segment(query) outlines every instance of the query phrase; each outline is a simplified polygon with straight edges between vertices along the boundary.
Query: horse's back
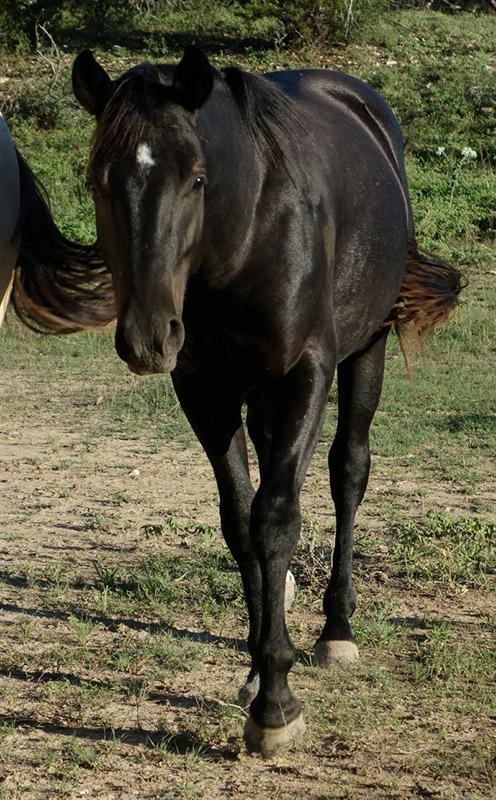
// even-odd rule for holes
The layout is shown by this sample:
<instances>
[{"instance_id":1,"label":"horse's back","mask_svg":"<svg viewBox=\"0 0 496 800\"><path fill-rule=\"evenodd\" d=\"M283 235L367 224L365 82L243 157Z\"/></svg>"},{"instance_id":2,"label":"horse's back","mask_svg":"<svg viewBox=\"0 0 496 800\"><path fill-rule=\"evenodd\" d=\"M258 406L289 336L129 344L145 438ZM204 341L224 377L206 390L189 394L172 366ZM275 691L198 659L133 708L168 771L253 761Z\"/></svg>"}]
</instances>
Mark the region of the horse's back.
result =
<instances>
[{"instance_id":1,"label":"horse's back","mask_svg":"<svg viewBox=\"0 0 496 800\"><path fill-rule=\"evenodd\" d=\"M267 73L265 77L279 85L282 90L297 102L315 108L315 119L320 115L324 119L328 118L335 121L352 119L356 125L362 125L368 132L387 139L390 147L397 158L402 158L402 140L400 128L394 113L383 97L367 84L352 76L330 70L307 69Z\"/></svg>"},{"instance_id":2,"label":"horse's back","mask_svg":"<svg viewBox=\"0 0 496 800\"><path fill-rule=\"evenodd\" d=\"M5 120L0 112L0 325L3 320L10 295L13 274L18 254L18 248L12 242L16 227L20 209L20 188L18 162L15 147Z\"/></svg>"},{"instance_id":3,"label":"horse's back","mask_svg":"<svg viewBox=\"0 0 496 800\"><path fill-rule=\"evenodd\" d=\"M398 174L405 196L407 188L403 159L403 141L399 124L391 108L381 95L366 83L352 76L332 70L307 69L267 73L266 77L279 85L282 90L295 101L297 107L301 109L304 121L323 131L326 127L330 132L337 152L350 149L356 140L359 149L368 151L367 142L382 153L386 162ZM411 213L408 207L409 218Z\"/></svg>"}]
</instances>

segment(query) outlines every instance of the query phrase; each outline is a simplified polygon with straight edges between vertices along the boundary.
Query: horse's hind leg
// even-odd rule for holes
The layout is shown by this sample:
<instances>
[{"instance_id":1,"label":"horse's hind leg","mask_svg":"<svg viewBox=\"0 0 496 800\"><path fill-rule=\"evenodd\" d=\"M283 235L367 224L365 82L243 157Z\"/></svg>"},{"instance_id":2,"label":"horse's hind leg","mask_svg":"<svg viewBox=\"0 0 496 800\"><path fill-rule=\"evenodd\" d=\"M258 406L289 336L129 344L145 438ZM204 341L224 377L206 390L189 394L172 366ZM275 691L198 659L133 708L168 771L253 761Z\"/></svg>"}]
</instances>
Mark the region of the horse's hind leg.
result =
<instances>
[{"instance_id":1,"label":"horse's hind leg","mask_svg":"<svg viewBox=\"0 0 496 800\"><path fill-rule=\"evenodd\" d=\"M381 395L387 331L366 350L348 358L338 366L338 425L336 435L329 454L329 464L331 488L336 514L336 533L331 576L324 598L323 608L327 618L322 634L315 646L316 661L324 665L335 662L342 664L352 663L358 659L358 649L353 636L349 620L355 610L356 598L352 582L353 535L356 510L363 497L368 479L370 463L369 442L369 429Z\"/></svg>"}]
</instances>

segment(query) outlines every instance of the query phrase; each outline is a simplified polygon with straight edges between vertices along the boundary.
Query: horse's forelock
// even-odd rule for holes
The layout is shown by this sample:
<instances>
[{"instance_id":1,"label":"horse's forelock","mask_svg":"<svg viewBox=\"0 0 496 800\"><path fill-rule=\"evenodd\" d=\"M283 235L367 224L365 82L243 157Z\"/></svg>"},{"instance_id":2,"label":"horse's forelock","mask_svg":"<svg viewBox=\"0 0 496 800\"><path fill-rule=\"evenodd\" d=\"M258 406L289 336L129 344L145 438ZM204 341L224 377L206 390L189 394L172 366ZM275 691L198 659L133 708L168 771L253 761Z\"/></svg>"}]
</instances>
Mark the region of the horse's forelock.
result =
<instances>
[{"instance_id":1,"label":"horse's forelock","mask_svg":"<svg viewBox=\"0 0 496 800\"><path fill-rule=\"evenodd\" d=\"M158 68L152 65L146 64L127 72L116 84L114 91L97 123L93 141L91 163L114 158L122 158L135 153L138 146L145 138L153 138L158 126L155 117L158 102L168 98L172 99L172 88L166 84Z\"/></svg>"}]
</instances>

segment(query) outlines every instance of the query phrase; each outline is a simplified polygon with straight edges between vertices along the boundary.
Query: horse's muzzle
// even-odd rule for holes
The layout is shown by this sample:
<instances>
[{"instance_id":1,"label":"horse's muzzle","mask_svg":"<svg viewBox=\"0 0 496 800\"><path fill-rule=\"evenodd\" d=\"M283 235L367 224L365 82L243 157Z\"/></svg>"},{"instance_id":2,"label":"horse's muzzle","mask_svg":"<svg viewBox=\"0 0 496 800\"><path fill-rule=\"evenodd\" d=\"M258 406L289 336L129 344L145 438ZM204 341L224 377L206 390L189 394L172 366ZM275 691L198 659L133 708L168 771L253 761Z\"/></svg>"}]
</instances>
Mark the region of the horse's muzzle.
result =
<instances>
[{"instance_id":1,"label":"horse's muzzle","mask_svg":"<svg viewBox=\"0 0 496 800\"><path fill-rule=\"evenodd\" d=\"M131 371L140 375L171 372L175 368L178 354L184 342L184 327L182 322L179 318L173 317L162 323L160 332L155 331L151 334L142 333L137 325L127 325L123 323L118 323L115 336L115 348L120 358L127 363Z\"/></svg>"}]
</instances>

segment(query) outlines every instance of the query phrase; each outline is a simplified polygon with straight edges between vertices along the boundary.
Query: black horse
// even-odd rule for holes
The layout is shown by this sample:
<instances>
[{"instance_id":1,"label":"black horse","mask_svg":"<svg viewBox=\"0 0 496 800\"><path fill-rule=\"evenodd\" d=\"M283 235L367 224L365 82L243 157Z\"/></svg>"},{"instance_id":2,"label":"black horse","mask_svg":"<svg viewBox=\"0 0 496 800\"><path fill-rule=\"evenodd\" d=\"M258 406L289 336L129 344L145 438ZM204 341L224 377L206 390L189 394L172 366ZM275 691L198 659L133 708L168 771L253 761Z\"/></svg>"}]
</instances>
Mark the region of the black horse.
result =
<instances>
[{"instance_id":1,"label":"black horse","mask_svg":"<svg viewBox=\"0 0 496 800\"><path fill-rule=\"evenodd\" d=\"M178 66L141 64L113 81L87 50L77 57L72 71L75 95L97 121L87 178L94 196L99 244L112 275L117 309L116 350L135 373L171 372L178 398L212 464L219 490L222 531L241 571L250 616L249 649L253 663L241 699L251 707L244 738L249 749L269 756L301 739L304 727L300 704L290 691L286 678L295 658L284 619L285 578L300 531L299 493L320 432L333 375L338 372L339 419L329 458L331 489L336 511L336 538L330 582L324 598L325 626L314 651L318 663L349 662L359 657L349 621L355 607L352 573L353 521L366 486L369 469L368 431L380 397L388 329L413 318L422 332L447 315L460 289L461 273L417 249L404 169L401 134L393 113L375 91L353 78L329 71L301 70L257 76L232 68L216 71L201 50L188 46ZM260 484L255 493L250 479L241 411L247 405L247 428L259 458Z\"/></svg>"}]
</instances>

